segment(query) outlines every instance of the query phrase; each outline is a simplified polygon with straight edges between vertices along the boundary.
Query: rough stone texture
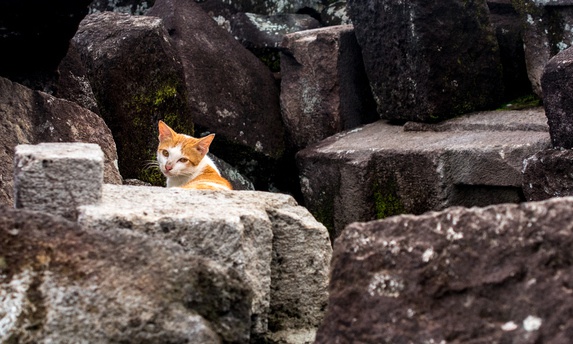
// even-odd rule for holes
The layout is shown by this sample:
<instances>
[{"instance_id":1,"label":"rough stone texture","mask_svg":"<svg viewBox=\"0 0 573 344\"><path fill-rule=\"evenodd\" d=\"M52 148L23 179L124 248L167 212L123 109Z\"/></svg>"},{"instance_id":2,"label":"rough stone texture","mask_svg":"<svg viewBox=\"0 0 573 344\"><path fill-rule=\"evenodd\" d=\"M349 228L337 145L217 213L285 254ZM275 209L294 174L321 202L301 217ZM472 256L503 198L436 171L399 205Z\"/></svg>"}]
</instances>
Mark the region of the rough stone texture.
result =
<instances>
[{"instance_id":1,"label":"rough stone texture","mask_svg":"<svg viewBox=\"0 0 573 344\"><path fill-rule=\"evenodd\" d=\"M543 96L543 87L541 79L543 74L544 69L549 60L558 53L569 47L573 44L573 32L569 24L573 21L573 11L571 0L512 0L512 4L520 12L523 28L523 36L526 62L529 79L536 94L541 97Z\"/></svg>"},{"instance_id":2,"label":"rough stone texture","mask_svg":"<svg viewBox=\"0 0 573 344\"><path fill-rule=\"evenodd\" d=\"M512 5L510 0L488 0L487 3L490 10L490 20L495 30L497 41L499 46L500 58L503 74L504 96L504 101L512 101L520 96L527 95L532 93L531 83L528 78L525 57L522 25L519 14Z\"/></svg>"},{"instance_id":3,"label":"rough stone texture","mask_svg":"<svg viewBox=\"0 0 573 344\"><path fill-rule=\"evenodd\" d=\"M79 23L88 12L88 6L91 0L64 0L47 2L40 1L20 0L22 1L1 1L0 6L0 52L0 75L35 88L43 89L43 84L54 77L58 65L68 49L68 43L76 31Z\"/></svg>"},{"instance_id":4,"label":"rough stone texture","mask_svg":"<svg viewBox=\"0 0 573 344\"><path fill-rule=\"evenodd\" d=\"M295 146L300 149L342 131L375 121L378 117L362 61L362 56L351 25L345 25L304 31L286 35L282 44L285 50L281 55L281 104L283 119Z\"/></svg>"},{"instance_id":5,"label":"rough stone texture","mask_svg":"<svg viewBox=\"0 0 573 344\"><path fill-rule=\"evenodd\" d=\"M90 229L108 231L127 231L140 235L147 235L178 244L188 253L209 258L224 266L236 269L253 292L252 315L253 323L252 338L283 339L288 343L304 343L296 340L297 335L313 333L322 319L327 297L327 288L331 247L326 229L288 195L254 192L207 192L149 187L137 187L104 185L102 204L95 206L85 206L80 209L79 222Z\"/></svg>"},{"instance_id":6,"label":"rough stone texture","mask_svg":"<svg viewBox=\"0 0 573 344\"><path fill-rule=\"evenodd\" d=\"M194 1L201 3L202 7L212 8L219 7L229 7L236 12L246 12L267 15L272 15L284 13L304 13L308 12L313 13L320 13L325 6L326 1L322 0L288 0L290 1L277 0L198 0Z\"/></svg>"},{"instance_id":7,"label":"rough stone texture","mask_svg":"<svg viewBox=\"0 0 573 344\"><path fill-rule=\"evenodd\" d=\"M473 111L497 107L503 93L501 67L496 37L489 21L489 13L485 0L469 1L453 0L432 2L424 1L400 1L386 0L382 1L350 0L347 5L363 55L366 69L378 107L378 112L382 118L398 121L408 121L435 122Z\"/></svg>"},{"instance_id":8,"label":"rough stone texture","mask_svg":"<svg viewBox=\"0 0 573 344\"><path fill-rule=\"evenodd\" d=\"M368 223L360 223L349 226L335 244L328 311L315 343L569 343L573 329L570 317L573 301L573 296L570 292L573 233L572 197L546 201L468 209L459 207L418 216L405 215Z\"/></svg>"},{"instance_id":9,"label":"rough stone texture","mask_svg":"<svg viewBox=\"0 0 573 344\"><path fill-rule=\"evenodd\" d=\"M552 143L554 147L573 148L573 114L570 112L573 107L573 80L571 77L573 74L573 49L568 49L553 57L546 66L541 80L543 92L544 105L548 121Z\"/></svg>"},{"instance_id":10,"label":"rough stone texture","mask_svg":"<svg viewBox=\"0 0 573 344\"><path fill-rule=\"evenodd\" d=\"M326 26L343 25L351 24L351 20L347 12L347 0L340 0L338 1L328 1L330 2L321 12L321 23Z\"/></svg>"},{"instance_id":11,"label":"rough stone texture","mask_svg":"<svg viewBox=\"0 0 573 344\"><path fill-rule=\"evenodd\" d=\"M78 143L74 144L60 143L42 143L37 145L18 145L15 151L14 166L15 189L14 202L14 207L46 212L73 220L77 218L76 207L84 205L95 204L100 201L103 181L103 153L99 146L95 144Z\"/></svg>"},{"instance_id":12,"label":"rough stone texture","mask_svg":"<svg viewBox=\"0 0 573 344\"><path fill-rule=\"evenodd\" d=\"M91 2L89 8L91 13L95 13L99 12L110 11L131 14L137 15L141 15L145 14L148 9L153 6L155 0L95 0Z\"/></svg>"},{"instance_id":13,"label":"rough stone texture","mask_svg":"<svg viewBox=\"0 0 573 344\"><path fill-rule=\"evenodd\" d=\"M182 247L127 231L90 232L62 218L35 212L0 208L0 341L27 343L64 343L68 341L98 343L249 343L251 293L236 272L205 259L188 254Z\"/></svg>"},{"instance_id":14,"label":"rough stone texture","mask_svg":"<svg viewBox=\"0 0 573 344\"><path fill-rule=\"evenodd\" d=\"M272 172L262 170L266 168L273 170L285 152L285 133L280 114L279 89L269 69L225 30L221 28L193 1L179 0L158 0L148 14L162 18L176 47L184 68L191 109L198 132L213 132L217 134L217 138L211 147L214 154L236 167L254 182L257 188L268 190L264 177Z\"/></svg>"},{"instance_id":15,"label":"rough stone texture","mask_svg":"<svg viewBox=\"0 0 573 344\"><path fill-rule=\"evenodd\" d=\"M453 205L478 206L507 202L518 202L523 200L522 185L522 162L526 158L551 146L542 108L527 111L498 111L477 113L437 125L425 125L424 131L412 131L412 125L394 126L382 121L336 135L303 150L297 156L305 204L317 219L328 227L332 238L336 238L347 224L357 221L367 221L392 215L407 213L419 214L431 210L439 210Z\"/></svg>"},{"instance_id":16,"label":"rough stone texture","mask_svg":"<svg viewBox=\"0 0 573 344\"><path fill-rule=\"evenodd\" d=\"M526 200L531 201L539 201L548 199L554 197L573 196L573 151L561 149L549 149L537 153L524 161L523 174L523 189Z\"/></svg>"},{"instance_id":17,"label":"rough stone texture","mask_svg":"<svg viewBox=\"0 0 573 344\"><path fill-rule=\"evenodd\" d=\"M104 179L106 183L121 184L121 177L116 167L117 159L116 147L110 131L102 119L95 114L75 104L65 100L56 98L44 93L35 91L0 77L0 125L3 129L0 139L0 204L13 205L13 174L14 150L17 144L33 144L41 142L84 142L98 144L104 152Z\"/></svg>"},{"instance_id":18,"label":"rough stone texture","mask_svg":"<svg viewBox=\"0 0 573 344\"><path fill-rule=\"evenodd\" d=\"M100 114L110 128L116 141L119 158L119 168L124 178L137 178L158 185L161 181L159 172L154 173L145 168L147 162L155 160L157 145L157 120L162 119L177 131L193 135L192 109L188 106L183 71L167 32L159 18L138 16L110 12L88 15L82 22L73 40L77 46L88 73L88 77L99 106Z\"/></svg>"}]
</instances>

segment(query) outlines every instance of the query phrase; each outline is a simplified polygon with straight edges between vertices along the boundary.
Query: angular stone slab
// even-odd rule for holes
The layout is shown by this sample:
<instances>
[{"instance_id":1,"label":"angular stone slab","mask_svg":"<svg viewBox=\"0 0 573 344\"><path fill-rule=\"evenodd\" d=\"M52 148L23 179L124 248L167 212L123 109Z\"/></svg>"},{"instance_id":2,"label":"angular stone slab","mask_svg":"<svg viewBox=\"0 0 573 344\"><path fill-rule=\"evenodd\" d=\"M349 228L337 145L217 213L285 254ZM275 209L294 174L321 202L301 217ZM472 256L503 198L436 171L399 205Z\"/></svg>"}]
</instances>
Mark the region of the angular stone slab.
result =
<instances>
[{"instance_id":1,"label":"angular stone slab","mask_svg":"<svg viewBox=\"0 0 573 344\"><path fill-rule=\"evenodd\" d=\"M16 147L15 156L15 207L47 212L74 220L78 217L76 208L82 205L98 203L101 198L103 179L103 165L104 155L99 145L84 143L42 143L37 145L20 145Z\"/></svg>"},{"instance_id":2,"label":"angular stone slab","mask_svg":"<svg viewBox=\"0 0 573 344\"><path fill-rule=\"evenodd\" d=\"M524 161L523 176L523 189L526 200L531 201L540 201L555 197L573 196L573 150L557 149L549 149L537 153Z\"/></svg>"},{"instance_id":3,"label":"angular stone slab","mask_svg":"<svg viewBox=\"0 0 573 344\"><path fill-rule=\"evenodd\" d=\"M284 122L296 147L300 149L342 131L375 121L378 117L375 104L364 68L360 51L352 25L345 25L298 32L285 35L282 46L285 50L281 55L281 109Z\"/></svg>"},{"instance_id":4,"label":"angular stone slab","mask_svg":"<svg viewBox=\"0 0 573 344\"><path fill-rule=\"evenodd\" d=\"M389 218L385 220L350 225L336 242L333 260L329 305L325 319L317 335L317 343L569 343L573 326L570 317L573 301L571 272L573 261L571 246L573 242L573 198L568 197L540 202L498 205L471 209L456 207L440 212L432 212L419 216L406 215Z\"/></svg>"},{"instance_id":5,"label":"angular stone slab","mask_svg":"<svg viewBox=\"0 0 573 344\"><path fill-rule=\"evenodd\" d=\"M332 250L326 228L316 221L307 210L299 206L291 196L259 192L207 192L192 190L104 185L102 201L99 205L80 207L79 224L91 230L129 232L136 236L149 236L177 244L190 254L201 256L238 271L253 292L252 315L253 323L252 336L266 336L273 332L282 331L283 340L293 333L306 332L314 333L321 320L326 306L329 265Z\"/></svg>"},{"instance_id":6,"label":"angular stone slab","mask_svg":"<svg viewBox=\"0 0 573 344\"><path fill-rule=\"evenodd\" d=\"M331 137L298 153L297 158L305 204L318 220L326 225L334 239L351 222L366 221L404 213L420 214L430 210L439 210L453 205L482 206L498 203L522 201L522 163L524 159L550 146L543 108L523 112L517 111L504 111L483 112L435 125L424 125L421 131L411 131L419 125L394 126L381 121ZM524 117L530 130L524 130Z\"/></svg>"}]
</instances>

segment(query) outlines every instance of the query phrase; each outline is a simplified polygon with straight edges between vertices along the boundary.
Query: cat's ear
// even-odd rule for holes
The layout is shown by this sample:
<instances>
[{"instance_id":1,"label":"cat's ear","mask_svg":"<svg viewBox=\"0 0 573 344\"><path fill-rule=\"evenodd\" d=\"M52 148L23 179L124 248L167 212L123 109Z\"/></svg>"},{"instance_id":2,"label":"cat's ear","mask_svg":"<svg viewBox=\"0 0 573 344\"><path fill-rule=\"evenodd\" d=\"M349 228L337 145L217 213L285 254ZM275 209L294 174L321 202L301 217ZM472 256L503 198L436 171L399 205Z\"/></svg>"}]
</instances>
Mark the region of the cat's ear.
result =
<instances>
[{"instance_id":1,"label":"cat's ear","mask_svg":"<svg viewBox=\"0 0 573 344\"><path fill-rule=\"evenodd\" d=\"M162 121L160 120L158 124L159 132L159 140L162 141L173 138L174 137L176 133L167 125Z\"/></svg>"},{"instance_id":2,"label":"cat's ear","mask_svg":"<svg viewBox=\"0 0 573 344\"><path fill-rule=\"evenodd\" d=\"M210 145L212 142L215 136L215 134L211 134L209 135L204 137L200 139L199 140L196 145L196 149L204 156L208 153Z\"/></svg>"}]
</instances>

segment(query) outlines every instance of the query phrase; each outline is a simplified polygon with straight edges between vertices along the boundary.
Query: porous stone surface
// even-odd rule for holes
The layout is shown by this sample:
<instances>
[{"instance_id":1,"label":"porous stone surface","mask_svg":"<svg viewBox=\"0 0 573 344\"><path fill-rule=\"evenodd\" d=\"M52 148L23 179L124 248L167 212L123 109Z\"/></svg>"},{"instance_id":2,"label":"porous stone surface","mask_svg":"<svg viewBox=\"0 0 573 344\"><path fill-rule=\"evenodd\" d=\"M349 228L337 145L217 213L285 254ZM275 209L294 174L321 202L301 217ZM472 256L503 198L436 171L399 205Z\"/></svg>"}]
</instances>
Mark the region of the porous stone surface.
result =
<instances>
[{"instance_id":1,"label":"porous stone surface","mask_svg":"<svg viewBox=\"0 0 573 344\"><path fill-rule=\"evenodd\" d=\"M525 111L497 111L476 113L434 125L407 124L403 126L397 126L381 121L330 137L299 152L297 158L305 204L314 216L329 228L332 238L336 238L347 225L356 221L366 221L404 213L420 214L432 210L440 210L453 205L480 206L499 203L523 201L522 182L522 163L525 158L550 147L550 140L542 107Z\"/></svg>"},{"instance_id":2,"label":"porous stone surface","mask_svg":"<svg viewBox=\"0 0 573 344\"><path fill-rule=\"evenodd\" d=\"M357 223L349 226L335 243L327 314L317 335L317 343L568 343L573 326L568 315L572 312L573 294L569 293L571 282L573 231L572 197L537 202L497 205L484 208L451 208L441 212L432 212L419 216L405 215L367 223Z\"/></svg>"},{"instance_id":3,"label":"porous stone surface","mask_svg":"<svg viewBox=\"0 0 573 344\"><path fill-rule=\"evenodd\" d=\"M545 67L541 80L543 91L544 106L549 126L552 143L554 147L568 148L573 148L573 116L570 111L573 105L573 82L571 77L573 73L573 49L568 49L553 57Z\"/></svg>"},{"instance_id":4,"label":"porous stone surface","mask_svg":"<svg viewBox=\"0 0 573 344\"><path fill-rule=\"evenodd\" d=\"M234 269L224 267L209 260L188 254L181 246L128 231L88 231L59 217L36 212L0 207L0 342L70 342L129 343L249 343L252 293Z\"/></svg>"},{"instance_id":5,"label":"porous stone surface","mask_svg":"<svg viewBox=\"0 0 573 344\"><path fill-rule=\"evenodd\" d=\"M178 132L194 135L192 113L188 105L183 70L174 48L169 40L169 36L161 20L155 17L135 16L112 12L107 12L89 15L82 21L73 41L78 50L87 73L87 77L99 106L100 114L112 131L117 147L119 158L118 165L123 177L140 179L159 185L162 181L159 171L154 174L144 166L146 162L155 160L157 145L157 120L162 119Z\"/></svg>"},{"instance_id":6,"label":"porous stone surface","mask_svg":"<svg viewBox=\"0 0 573 344\"><path fill-rule=\"evenodd\" d=\"M82 142L99 144L104 153L104 182L109 183L120 184L122 180L117 168L117 155L115 143L109 129L101 118L92 112L71 102L51 96L43 92L35 91L4 78L0 77L0 125L3 129L0 138L0 204L13 205L14 196L13 192L14 186L14 157L15 147L19 144L35 144L41 142Z\"/></svg>"},{"instance_id":7,"label":"porous stone surface","mask_svg":"<svg viewBox=\"0 0 573 344\"><path fill-rule=\"evenodd\" d=\"M573 43L573 32L570 25L573 19L573 11L570 0L512 0L513 6L519 11L523 28L523 37L525 52L525 58L528 75L534 91L539 97L543 97L543 92L542 77L544 72L544 68L552 57L571 46Z\"/></svg>"},{"instance_id":8,"label":"porous stone surface","mask_svg":"<svg viewBox=\"0 0 573 344\"><path fill-rule=\"evenodd\" d=\"M375 104L364 69L362 58L352 25L343 25L298 32L285 35L282 45L284 49L281 55L281 109L284 122L295 146L300 149L342 131L375 121L378 117Z\"/></svg>"},{"instance_id":9,"label":"porous stone surface","mask_svg":"<svg viewBox=\"0 0 573 344\"><path fill-rule=\"evenodd\" d=\"M540 201L555 197L573 196L573 151L562 149L550 149L541 151L530 157L524 160L523 175L523 189L526 200L531 201Z\"/></svg>"},{"instance_id":10,"label":"porous stone surface","mask_svg":"<svg viewBox=\"0 0 573 344\"><path fill-rule=\"evenodd\" d=\"M89 9L91 13L110 11L131 14L137 15L141 15L145 14L148 9L153 6L155 0L95 0L90 3Z\"/></svg>"},{"instance_id":11,"label":"porous stone surface","mask_svg":"<svg viewBox=\"0 0 573 344\"><path fill-rule=\"evenodd\" d=\"M377 104L378 112L382 118L397 121L408 121L435 122L473 111L497 107L503 92L502 78L498 47L494 32L489 20L489 12L485 0L471 1L452 0L435 2L419 1L398 2L391 0L376 1L362 0L349 0L348 11L352 20L358 42L362 48L365 66Z\"/></svg>"},{"instance_id":12,"label":"porous stone surface","mask_svg":"<svg viewBox=\"0 0 573 344\"><path fill-rule=\"evenodd\" d=\"M14 173L15 183L14 204L16 208L25 208L31 210L42 211L74 220L77 218L76 208L82 205L93 204L100 202L103 179L103 153L98 145L81 143L72 144L60 143L43 143L36 145L20 145L16 146L14 161L15 169Z\"/></svg>"},{"instance_id":13,"label":"porous stone surface","mask_svg":"<svg viewBox=\"0 0 573 344\"><path fill-rule=\"evenodd\" d=\"M206 192L193 190L104 185L102 202L98 205L80 207L79 223L92 230L128 232L174 243L190 254L206 257L224 266L237 270L253 293L252 313L253 325L252 338L281 338L288 343L304 343L299 341L289 341L288 338L298 338L295 334L306 333L312 335L322 319L327 297L327 288L331 248L327 230L311 216L307 210L297 205L291 196L251 191L235 192Z\"/></svg>"},{"instance_id":14,"label":"porous stone surface","mask_svg":"<svg viewBox=\"0 0 573 344\"><path fill-rule=\"evenodd\" d=\"M55 78L55 73L59 63L66 54L69 42L76 31L79 23L88 12L88 6L91 0L67 0L52 2L24 0L20 1L1 1L0 6L0 52L0 75L21 83L25 83L31 87L41 89L46 81Z\"/></svg>"}]
</instances>

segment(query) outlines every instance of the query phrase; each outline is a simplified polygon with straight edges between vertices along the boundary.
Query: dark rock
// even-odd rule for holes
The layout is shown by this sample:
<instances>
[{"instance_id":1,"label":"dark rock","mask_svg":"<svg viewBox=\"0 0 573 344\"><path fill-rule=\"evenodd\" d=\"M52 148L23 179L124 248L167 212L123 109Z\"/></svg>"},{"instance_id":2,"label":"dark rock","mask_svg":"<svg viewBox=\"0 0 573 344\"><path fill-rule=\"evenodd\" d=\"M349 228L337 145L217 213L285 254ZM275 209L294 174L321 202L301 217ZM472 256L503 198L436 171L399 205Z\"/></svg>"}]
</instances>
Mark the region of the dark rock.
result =
<instances>
[{"instance_id":1,"label":"dark rock","mask_svg":"<svg viewBox=\"0 0 573 344\"><path fill-rule=\"evenodd\" d=\"M121 231L88 231L62 218L30 211L14 210L5 207L0 209L0 292L4 300L13 300L4 319L2 336L16 342L67 342L72 338L76 341L138 343L249 343L251 292L233 269L225 268L209 260L188 254L181 246Z\"/></svg>"},{"instance_id":2,"label":"dark rock","mask_svg":"<svg viewBox=\"0 0 573 344\"><path fill-rule=\"evenodd\" d=\"M88 12L88 7L90 0L77 0L42 1L11 0L0 2L0 65L0 75L34 88L43 90L55 78L57 66L65 55L68 48L68 43L76 31L79 23Z\"/></svg>"},{"instance_id":3,"label":"dark rock","mask_svg":"<svg viewBox=\"0 0 573 344\"><path fill-rule=\"evenodd\" d=\"M311 213L329 229L332 238L336 238L348 224L358 221L367 221L405 213L419 214L432 210L440 210L453 205L474 206L523 201L522 182L522 167L524 159L550 146L543 110L538 108L530 111L493 111L473 114L433 125L425 124L422 131L415 131L381 121L330 137L299 152L297 157L305 203Z\"/></svg>"},{"instance_id":4,"label":"dark rock","mask_svg":"<svg viewBox=\"0 0 573 344\"><path fill-rule=\"evenodd\" d=\"M312 13L318 16L326 1L322 0L291 0L287 1L277 0L205 0L196 0L194 1L200 3L202 7L209 6L211 9L216 7L221 8L226 5L233 9L236 12L255 13L265 15L272 15L284 13L300 13L307 14Z\"/></svg>"},{"instance_id":5,"label":"dark rock","mask_svg":"<svg viewBox=\"0 0 573 344\"><path fill-rule=\"evenodd\" d=\"M328 26L343 25L351 24L350 18L347 12L346 0L339 0L337 1L329 1L330 3L322 10L320 14L321 22L324 26Z\"/></svg>"},{"instance_id":6,"label":"dark rock","mask_svg":"<svg viewBox=\"0 0 573 344\"><path fill-rule=\"evenodd\" d=\"M573 115L570 113L573 108L573 80L571 76L573 72L573 49L568 49L553 57L547 64L541 79L541 83L543 90L543 99L549 126L552 143L554 147L573 148Z\"/></svg>"},{"instance_id":7,"label":"dark rock","mask_svg":"<svg viewBox=\"0 0 573 344\"><path fill-rule=\"evenodd\" d=\"M155 0L94 0L90 5L90 13L93 13L109 11L131 14L136 15L143 15L149 8L153 6Z\"/></svg>"},{"instance_id":8,"label":"dark rock","mask_svg":"<svg viewBox=\"0 0 573 344\"><path fill-rule=\"evenodd\" d=\"M473 111L498 107L503 91L501 67L495 34L489 22L489 13L485 0L471 2L455 0L434 2L420 1L409 2L352 0L347 5L363 55L366 69L378 107L378 112L382 118L397 121L411 121L435 122Z\"/></svg>"},{"instance_id":9,"label":"dark rock","mask_svg":"<svg viewBox=\"0 0 573 344\"><path fill-rule=\"evenodd\" d=\"M573 235L571 231L573 198L562 198L548 201L467 209L458 207L417 216L399 216L380 221L352 224L335 243L332 267L329 304L327 314L317 335L317 343L569 343L573 329L569 315L573 309L573 294L568 292L571 285L572 253Z\"/></svg>"},{"instance_id":10,"label":"dark rock","mask_svg":"<svg viewBox=\"0 0 573 344\"><path fill-rule=\"evenodd\" d=\"M504 101L511 101L521 96L527 95L532 93L531 83L528 78L525 57L524 44L522 34L522 25L519 14L512 5L510 0L488 0L487 4L490 10L490 20L495 30L500 53L500 60L502 65L504 92Z\"/></svg>"},{"instance_id":11,"label":"dark rock","mask_svg":"<svg viewBox=\"0 0 573 344\"><path fill-rule=\"evenodd\" d=\"M76 35L73 39L80 52L82 60L87 70L87 75L99 106L100 114L112 131L117 145L119 160L119 168L125 179L137 178L159 186L164 183L159 171L152 172L145 168L147 162L156 160L157 138L157 120L162 119L177 131L193 135L193 112L188 105L183 71L174 48L170 42L168 34L159 18L106 12L87 16L82 22Z\"/></svg>"},{"instance_id":12,"label":"dark rock","mask_svg":"<svg viewBox=\"0 0 573 344\"><path fill-rule=\"evenodd\" d=\"M277 162L285 153L285 131L280 114L279 88L268 68L226 31L218 26L198 5L191 1L179 0L159 0L147 14L162 18L181 59L185 73L188 92L188 99L198 133L213 132L218 135L210 149L214 154L237 168L256 184L257 189L269 190L267 175L274 173L282 173L286 169Z\"/></svg>"},{"instance_id":13,"label":"dark rock","mask_svg":"<svg viewBox=\"0 0 573 344\"><path fill-rule=\"evenodd\" d=\"M524 161L523 176L523 187L525 198L529 201L537 201L544 200L554 197L573 196L573 151L561 149L552 149L539 152Z\"/></svg>"},{"instance_id":14,"label":"dark rock","mask_svg":"<svg viewBox=\"0 0 573 344\"><path fill-rule=\"evenodd\" d=\"M17 144L47 142L86 142L98 144L104 152L105 159L104 172L104 179L106 183L121 184L121 177L116 167L117 159L116 147L109 129L100 117L88 110L74 103L54 97L42 92L32 90L23 86L0 77L0 127L4 128L0 146L0 200L0 204L13 205L13 170L14 148Z\"/></svg>"},{"instance_id":15,"label":"dark rock","mask_svg":"<svg viewBox=\"0 0 573 344\"><path fill-rule=\"evenodd\" d=\"M378 117L375 102L372 96L362 61L362 56L351 24L304 31L286 35L282 44L284 51L281 55L281 105L283 119L295 146L300 149L342 131L354 128L362 124L374 122Z\"/></svg>"}]
</instances>

